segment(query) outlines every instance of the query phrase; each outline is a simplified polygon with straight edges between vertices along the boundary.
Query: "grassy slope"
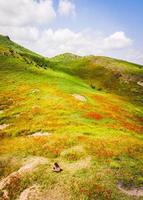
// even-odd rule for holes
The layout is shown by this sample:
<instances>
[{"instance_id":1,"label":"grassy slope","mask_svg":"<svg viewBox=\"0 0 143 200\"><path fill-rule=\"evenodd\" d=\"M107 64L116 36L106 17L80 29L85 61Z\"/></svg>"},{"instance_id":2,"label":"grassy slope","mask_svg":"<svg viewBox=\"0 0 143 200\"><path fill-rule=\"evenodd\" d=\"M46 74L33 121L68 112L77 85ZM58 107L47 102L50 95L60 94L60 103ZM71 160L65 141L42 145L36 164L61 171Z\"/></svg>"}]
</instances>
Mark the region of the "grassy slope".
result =
<instances>
[{"instance_id":1,"label":"grassy slope","mask_svg":"<svg viewBox=\"0 0 143 200\"><path fill-rule=\"evenodd\" d=\"M71 193L73 199L101 199L119 200L123 199L127 200L132 198L120 193L116 186L119 181L123 182L127 186L133 185L136 186L142 186L143 182L143 157L142 153L143 147L142 138L142 117L143 111L141 107L133 104L125 98L114 94L95 90L80 78L84 77L73 76L74 68L76 71L75 58L77 63L82 63L84 58L72 57L73 63L69 63L69 69L66 64L65 68L62 60L55 67L55 60L47 60L13 43L6 38L0 36L0 47L1 51L0 60L0 108L2 111L0 115L0 124L9 124L10 126L0 132L1 137L0 146L0 170L1 178L6 176L21 165L20 159L30 156L43 156L49 158L51 163L57 161L63 165L74 164L82 159L86 159L86 157L91 156L91 164L88 168L82 169L75 169L72 173L65 169L60 175L51 173L49 166L45 165L32 174L21 181L19 190L11 194L13 199L25 188L35 183L40 183L47 191L53 185L60 184L63 188ZM51 137L35 139L26 136L38 131L47 131L53 134ZM75 93L85 96L87 100L86 102L80 102L71 95ZM141 75L140 66L134 66L132 73ZM72 150L72 146L77 146L79 151ZM131 64L126 63L127 68L131 69ZM69 61L68 54L65 64ZM43 69L50 65L50 69ZM81 145L85 149L80 151ZM67 185L74 185L72 186L67 188ZM58 70L54 70L57 66ZM115 60L114 62L120 62Z\"/></svg>"},{"instance_id":2,"label":"grassy slope","mask_svg":"<svg viewBox=\"0 0 143 200\"><path fill-rule=\"evenodd\" d=\"M79 57L72 54L65 54L54 57L50 60L53 61L53 65L51 65L51 67L58 70L62 70L72 75L78 76L79 77L86 81L92 88L96 88L97 90L101 90L111 92L128 97L128 100L134 100L138 101L138 103L142 101L143 91L141 86L137 84L138 81L142 81L143 79L143 66L127 62L120 60L109 58L107 57L97 56Z\"/></svg>"}]
</instances>

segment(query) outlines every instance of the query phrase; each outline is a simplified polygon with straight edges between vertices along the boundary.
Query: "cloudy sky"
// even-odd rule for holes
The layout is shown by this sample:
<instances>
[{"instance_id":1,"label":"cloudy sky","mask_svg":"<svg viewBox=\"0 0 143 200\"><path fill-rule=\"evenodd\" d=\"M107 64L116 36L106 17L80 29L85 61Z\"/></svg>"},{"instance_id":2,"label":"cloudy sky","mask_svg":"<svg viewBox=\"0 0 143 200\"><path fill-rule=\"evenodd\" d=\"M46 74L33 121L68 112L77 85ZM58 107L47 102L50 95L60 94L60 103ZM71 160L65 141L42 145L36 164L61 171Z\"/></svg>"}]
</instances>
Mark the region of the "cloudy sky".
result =
<instances>
[{"instance_id":1,"label":"cloudy sky","mask_svg":"<svg viewBox=\"0 0 143 200\"><path fill-rule=\"evenodd\" d=\"M64 52L70 52L81 55L104 55L123 59L143 64L143 1L141 0L0 0L0 34L9 35L11 39L28 48L48 57L51 57Z\"/></svg>"}]
</instances>

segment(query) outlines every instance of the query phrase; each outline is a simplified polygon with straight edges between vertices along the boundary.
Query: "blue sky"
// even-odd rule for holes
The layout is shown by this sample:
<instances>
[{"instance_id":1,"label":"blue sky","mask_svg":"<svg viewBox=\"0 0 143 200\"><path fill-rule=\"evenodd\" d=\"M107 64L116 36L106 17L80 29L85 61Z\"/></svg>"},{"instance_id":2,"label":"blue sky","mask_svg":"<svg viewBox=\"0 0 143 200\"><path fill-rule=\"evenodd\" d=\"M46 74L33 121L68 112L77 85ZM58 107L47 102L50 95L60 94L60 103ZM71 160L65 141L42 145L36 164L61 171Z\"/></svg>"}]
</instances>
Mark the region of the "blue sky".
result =
<instances>
[{"instance_id":1,"label":"blue sky","mask_svg":"<svg viewBox=\"0 0 143 200\"><path fill-rule=\"evenodd\" d=\"M143 28L142 24L143 20L143 0L37 0L16 0L10 1L0 0L0 32L3 34L9 35L13 40L39 53L49 57L66 52L70 52L82 55L91 55L89 54L111 56L143 64Z\"/></svg>"},{"instance_id":2,"label":"blue sky","mask_svg":"<svg viewBox=\"0 0 143 200\"><path fill-rule=\"evenodd\" d=\"M88 27L97 30L102 31L109 34L118 30L121 30L125 32L131 37L135 39L137 44L140 44L141 40L143 40L143 0L75 0L76 8L76 18L72 18L69 22L69 18L64 18L60 19L53 24L53 27L68 27L75 30L80 31L81 29L88 28ZM57 6L59 0L55 0L55 6Z\"/></svg>"}]
</instances>

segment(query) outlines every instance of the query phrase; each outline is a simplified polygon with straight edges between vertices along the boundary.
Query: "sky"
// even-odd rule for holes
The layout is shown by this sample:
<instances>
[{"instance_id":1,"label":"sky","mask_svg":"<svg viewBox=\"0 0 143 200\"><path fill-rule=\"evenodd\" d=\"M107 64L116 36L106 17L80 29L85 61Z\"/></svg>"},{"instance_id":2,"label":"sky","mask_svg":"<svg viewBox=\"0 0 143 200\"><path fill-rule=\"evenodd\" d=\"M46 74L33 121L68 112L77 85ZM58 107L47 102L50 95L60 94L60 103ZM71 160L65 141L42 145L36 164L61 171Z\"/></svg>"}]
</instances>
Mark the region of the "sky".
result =
<instances>
[{"instance_id":1,"label":"sky","mask_svg":"<svg viewBox=\"0 0 143 200\"><path fill-rule=\"evenodd\" d=\"M47 57L52 57L58 54L69 52L80 55L100 55L113 57L126 60L137 63L143 64L143 0L0 0L0 34L7 35L14 41L38 53Z\"/></svg>"}]
</instances>

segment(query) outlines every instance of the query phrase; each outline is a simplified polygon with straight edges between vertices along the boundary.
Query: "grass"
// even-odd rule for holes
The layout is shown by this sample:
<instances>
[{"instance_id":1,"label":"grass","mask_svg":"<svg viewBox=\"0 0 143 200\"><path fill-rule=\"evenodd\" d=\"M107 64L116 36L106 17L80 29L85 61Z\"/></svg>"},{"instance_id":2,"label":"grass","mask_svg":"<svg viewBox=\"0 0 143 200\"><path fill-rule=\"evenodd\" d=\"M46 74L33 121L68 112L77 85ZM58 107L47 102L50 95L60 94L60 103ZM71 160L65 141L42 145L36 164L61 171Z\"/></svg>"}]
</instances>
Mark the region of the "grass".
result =
<instances>
[{"instance_id":1,"label":"grass","mask_svg":"<svg viewBox=\"0 0 143 200\"><path fill-rule=\"evenodd\" d=\"M127 97L128 101L136 101L138 102L142 101L141 96L143 95L142 91L142 87L137 84L138 81L142 81L143 77L143 69L141 65L139 65L120 60L99 56L95 56L79 57L75 55L69 54L65 54L54 57L51 61L54 63L49 67L58 70L63 71L67 73L81 78L87 83L94 89L110 92Z\"/></svg>"},{"instance_id":2,"label":"grass","mask_svg":"<svg viewBox=\"0 0 143 200\"><path fill-rule=\"evenodd\" d=\"M45 192L57 190L53 188L60 188L74 200L82 199L83 200L123 200L135 199L120 192L116 187L119 182L123 183L125 187L141 187L143 184L143 157L142 153L143 147L143 120L143 110L141 102L142 96L140 87L135 85L135 81L142 77L142 70L141 66L121 61L108 58L94 57L87 57L83 58L68 54L51 59L46 59L34 53L27 50L12 42L7 38L0 36L0 111L0 124L9 124L6 128L0 131L0 170L1 178L8 176L11 172L16 171L22 164L22 159L31 156L40 156L45 157L50 160L48 165L39 166L36 171L24 177L18 184L16 183L15 191L10 191L11 199L16 199L20 193L26 188L36 184L40 184ZM119 71L124 78L125 73L129 73L134 79L125 86L118 81L111 79L115 84L111 88L110 77ZM52 172L51 168L54 162L62 163L63 170L59 175ZM39 131L52 133L49 137L29 137L27 136ZM79 94L85 97L87 101L83 102L76 99L71 95ZM88 156L92 159L88 166L82 165ZM116 91L117 87L121 90L125 88L124 92ZM111 76L104 80L105 73ZM74 167L73 171L68 167L72 165ZM128 90L127 96L124 93ZM88 82L93 80L94 74L94 82ZM77 167L79 162L80 168ZM102 90L98 90L102 86ZM134 88L135 92L131 92ZM106 81L103 84L102 80ZM105 84L109 82L108 86Z\"/></svg>"}]
</instances>

